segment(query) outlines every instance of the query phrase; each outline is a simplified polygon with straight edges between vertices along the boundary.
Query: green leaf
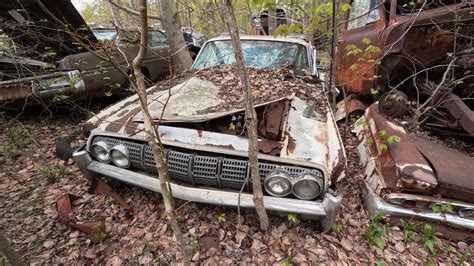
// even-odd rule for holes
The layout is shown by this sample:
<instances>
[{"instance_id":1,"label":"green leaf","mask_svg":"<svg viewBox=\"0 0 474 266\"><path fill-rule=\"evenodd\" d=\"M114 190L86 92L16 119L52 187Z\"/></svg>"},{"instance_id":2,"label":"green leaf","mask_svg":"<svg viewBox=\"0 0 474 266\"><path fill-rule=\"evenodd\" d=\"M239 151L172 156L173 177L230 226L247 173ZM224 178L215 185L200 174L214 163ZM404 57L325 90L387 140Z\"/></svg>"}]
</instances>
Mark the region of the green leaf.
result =
<instances>
[{"instance_id":1,"label":"green leaf","mask_svg":"<svg viewBox=\"0 0 474 266\"><path fill-rule=\"evenodd\" d=\"M387 135L387 131L385 130L380 130L378 133L379 136L383 138Z\"/></svg>"},{"instance_id":2,"label":"green leaf","mask_svg":"<svg viewBox=\"0 0 474 266\"><path fill-rule=\"evenodd\" d=\"M387 145L383 143L379 143L378 146L378 147L381 153L382 152L383 152L387 150L388 149Z\"/></svg>"},{"instance_id":3,"label":"green leaf","mask_svg":"<svg viewBox=\"0 0 474 266\"><path fill-rule=\"evenodd\" d=\"M357 122L356 124L359 126L364 126L368 125L368 123L367 119L363 118L360 118Z\"/></svg>"},{"instance_id":4,"label":"green leaf","mask_svg":"<svg viewBox=\"0 0 474 266\"><path fill-rule=\"evenodd\" d=\"M380 261L374 261L374 265L377 266L383 266L383 263Z\"/></svg>"},{"instance_id":5,"label":"green leaf","mask_svg":"<svg viewBox=\"0 0 474 266\"><path fill-rule=\"evenodd\" d=\"M362 43L366 45L370 45L371 42L370 39L366 38L363 38L361 41Z\"/></svg>"},{"instance_id":6,"label":"green leaf","mask_svg":"<svg viewBox=\"0 0 474 266\"><path fill-rule=\"evenodd\" d=\"M287 216L288 221L291 223L297 223L298 221L298 215L293 213L288 213Z\"/></svg>"},{"instance_id":7,"label":"green leaf","mask_svg":"<svg viewBox=\"0 0 474 266\"><path fill-rule=\"evenodd\" d=\"M401 140L402 139L398 136L392 135L388 137L387 140L387 144L390 145L394 142L400 142Z\"/></svg>"},{"instance_id":8,"label":"green leaf","mask_svg":"<svg viewBox=\"0 0 474 266\"><path fill-rule=\"evenodd\" d=\"M383 245L382 240L380 237L375 237L373 240L375 245L380 249L383 249Z\"/></svg>"}]
</instances>

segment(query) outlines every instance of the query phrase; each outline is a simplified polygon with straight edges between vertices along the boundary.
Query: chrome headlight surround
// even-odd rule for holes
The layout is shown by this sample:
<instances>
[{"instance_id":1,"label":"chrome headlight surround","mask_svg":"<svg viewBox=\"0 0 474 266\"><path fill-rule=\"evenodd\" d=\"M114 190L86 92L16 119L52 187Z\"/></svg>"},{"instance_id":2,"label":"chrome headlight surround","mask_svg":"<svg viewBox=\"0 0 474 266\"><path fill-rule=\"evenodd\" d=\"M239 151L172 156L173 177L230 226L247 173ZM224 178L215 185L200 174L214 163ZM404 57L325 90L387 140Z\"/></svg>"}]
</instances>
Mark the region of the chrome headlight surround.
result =
<instances>
[{"instance_id":1,"label":"chrome headlight surround","mask_svg":"<svg viewBox=\"0 0 474 266\"><path fill-rule=\"evenodd\" d=\"M288 195L292 192L292 184L290 175L285 171L281 170L276 170L267 175L267 176L264 181L264 187L267 193L268 193L273 196L278 197L284 197Z\"/></svg>"},{"instance_id":2,"label":"chrome headlight surround","mask_svg":"<svg viewBox=\"0 0 474 266\"><path fill-rule=\"evenodd\" d=\"M115 146L110 150L110 155L111 159L115 165L121 168L128 168L130 165L129 153L128 150L125 145L121 144L119 144Z\"/></svg>"},{"instance_id":3,"label":"chrome headlight surround","mask_svg":"<svg viewBox=\"0 0 474 266\"><path fill-rule=\"evenodd\" d=\"M105 163L109 163L111 160L110 152L110 148L108 144L104 141L97 141L91 145L91 152L94 157L101 162Z\"/></svg>"},{"instance_id":4,"label":"chrome headlight surround","mask_svg":"<svg viewBox=\"0 0 474 266\"><path fill-rule=\"evenodd\" d=\"M301 174L293 180L292 189L292 193L298 198L304 200L311 200L317 198L323 192L324 188L324 182L322 177L314 173L310 172L306 172Z\"/></svg>"}]
</instances>

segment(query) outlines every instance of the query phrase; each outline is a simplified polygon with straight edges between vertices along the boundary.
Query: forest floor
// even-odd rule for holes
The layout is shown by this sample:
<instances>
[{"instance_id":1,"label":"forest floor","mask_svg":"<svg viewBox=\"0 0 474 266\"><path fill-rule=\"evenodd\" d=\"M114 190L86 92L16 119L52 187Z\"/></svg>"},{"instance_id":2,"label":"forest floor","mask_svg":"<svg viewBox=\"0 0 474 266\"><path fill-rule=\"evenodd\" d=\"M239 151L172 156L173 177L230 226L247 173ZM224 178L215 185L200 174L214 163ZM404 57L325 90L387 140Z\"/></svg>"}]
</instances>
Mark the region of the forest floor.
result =
<instances>
[{"instance_id":1,"label":"forest floor","mask_svg":"<svg viewBox=\"0 0 474 266\"><path fill-rule=\"evenodd\" d=\"M72 160L65 162L58 159L54 149L57 139L75 131L83 118L66 114L55 113L51 119L34 114L24 115L17 119L3 118L0 128L0 171L0 226L16 251L28 262L34 264L68 264L72 262L80 264L147 264L180 262L180 256L169 225L163 217L164 207L159 194L126 184L109 181L110 185L133 207L133 215L129 216L123 208L110 197L88 193L89 184ZM178 218L189 244L193 262L205 264L232 264L239 263L278 264L284 265L317 263L323 265L389 265L393 264L414 265L457 265L462 260L473 263L470 254L474 254L474 244L446 240L433 234L428 235L416 232L408 239L404 241L404 231L396 224L371 222L362 204L362 170L358 163L356 138L349 132L343 137L348 158L347 176L337 186L344 196L343 204L333 230L328 233L320 233L315 222L303 221L291 216L271 216L270 221L271 226L268 232L259 231L256 213L250 211L242 212L243 222L238 233L236 229L237 210L233 209L177 200ZM56 206L57 198L67 193L81 197L74 204L73 218L78 221L104 220L107 233L100 236L100 241L94 243L83 233L59 221ZM383 248L369 247L366 235L374 230L382 233ZM426 246L427 240L433 240L435 255ZM6 258L0 255L0 264L6 263Z\"/></svg>"}]
</instances>

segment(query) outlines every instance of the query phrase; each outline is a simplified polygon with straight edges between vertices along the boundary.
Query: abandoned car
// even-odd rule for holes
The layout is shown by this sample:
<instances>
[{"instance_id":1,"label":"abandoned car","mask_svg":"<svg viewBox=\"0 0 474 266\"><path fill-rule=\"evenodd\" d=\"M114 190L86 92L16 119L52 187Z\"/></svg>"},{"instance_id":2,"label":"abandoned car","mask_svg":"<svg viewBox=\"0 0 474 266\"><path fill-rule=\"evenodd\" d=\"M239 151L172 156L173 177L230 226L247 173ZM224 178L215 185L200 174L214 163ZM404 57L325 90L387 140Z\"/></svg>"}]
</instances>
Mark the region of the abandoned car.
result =
<instances>
[{"instance_id":1,"label":"abandoned car","mask_svg":"<svg viewBox=\"0 0 474 266\"><path fill-rule=\"evenodd\" d=\"M42 1L44 8L68 25L72 34L66 32L34 1L23 0L21 1L3 1L0 10L0 26L6 39L6 45L0 46L1 77L0 84L0 103L6 103L22 99L50 100L57 96L66 95L74 95L76 99L92 96L102 96L123 91L129 88L127 61L132 59L138 52L138 45L129 43L119 44L121 53L113 42L99 42L70 1ZM166 38L161 32L150 32L149 48L142 66L142 70L148 81L153 82L165 77L169 72L169 49ZM85 44L80 46L79 40ZM87 51L84 47L89 47Z\"/></svg>"},{"instance_id":2,"label":"abandoned car","mask_svg":"<svg viewBox=\"0 0 474 266\"><path fill-rule=\"evenodd\" d=\"M356 131L361 143L359 147L362 162L366 167L367 192L365 202L372 215L384 208L386 214L407 219L430 221L441 228L449 228L448 238L472 238L474 230L474 185L473 164L474 117L472 96L474 92L474 48L472 38L474 30L473 2L469 0L429 1L417 1L395 0L389 1L353 0L340 36L337 52L337 85L352 97L345 103L341 102L340 106L348 108L343 113L349 113L356 110L365 110L363 127L359 125ZM388 144L387 136L394 136Z\"/></svg>"},{"instance_id":3,"label":"abandoned car","mask_svg":"<svg viewBox=\"0 0 474 266\"><path fill-rule=\"evenodd\" d=\"M322 230L329 230L335 219L343 196L335 190L334 184L344 176L345 162L345 153L334 117L329 107L323 85L316 77L316 51L304 40L293 38L278 38L263 36L241 36L245 64L249 67L250 76L258 119L259 168L264 190L264 206L269 211L283 213L296 213L307 219L319 220ZM148 89L148 107L158 126L158 132L166 149L168 167L172 178L172 189L174 197L197 202L237 207L239 190L244 188L239 205L244 208L254 208L250 185L244 182L249 175L248 140L246 136L244 105L230 37L219 37L207 41L194 62L192 78L171 84L165 82ZM160 187L153 155L145 139L144 125L137 94L104 110L85 123L84 130L89 134L87 144L73 152L73 159L86 177L105 176L158 192Z\"/></svg>"}]
</instances>

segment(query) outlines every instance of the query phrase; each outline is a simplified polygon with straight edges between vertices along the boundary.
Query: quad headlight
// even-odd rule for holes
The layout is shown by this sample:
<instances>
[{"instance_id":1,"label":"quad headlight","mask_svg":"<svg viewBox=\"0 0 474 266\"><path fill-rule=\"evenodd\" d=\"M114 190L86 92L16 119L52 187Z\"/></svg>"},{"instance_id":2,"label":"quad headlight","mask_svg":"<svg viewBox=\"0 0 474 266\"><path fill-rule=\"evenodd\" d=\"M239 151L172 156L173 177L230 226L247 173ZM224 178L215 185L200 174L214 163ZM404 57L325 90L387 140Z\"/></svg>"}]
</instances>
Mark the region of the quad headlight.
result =
<instances>
[{"instance_id":1,"label":"quad headlight","mask_svg":"<svg viewBox=\"0 0 474 266\"><path fill-rule=\"evenodd\" d=\"M92 143L91 152L95 158L101 162L108 163L112 160L111 159L109 151L110 150L109 146L106 142L102 141L98 141L93 144Z\"/></svg>"},{"instance_id":2,"label":"quad headlight","mask_svg":"<svg viewBox=\"0 0 474 266\"><path fill-rule=\"evenodd\" d=\"M323 189L323 181L321 177L313 173L307 172L303 173L296 178L293 183L293 194L300 199L306 200L310 200L316 198L322 193Z\"/></svg>"},{"instance_id":3,"label":"quad headlight","mask_svg":"<svg viewBox=\"0 0 474 266\"><path fill-rule=\"evenodd\" d=\"M110 156L115 165L122 168L126 168L130 166L129 153L127 148L122 144L120 144L113 147L110 152Z\"/></svg>"},{"instance_id":4,"label":"quad headlight","mask_svg":"<svg viewBox=\"0 0 474 266\"><path fill-rule=\"evenodd\" d=\"M278 170L271 173L266 177L264 181L264 185L265 189L270 195L278 197L282 197L286 196L291 193L292 189L292 186L290 177L288 173L284 171L280 170Z\"/></svg>"}]
</instances>

